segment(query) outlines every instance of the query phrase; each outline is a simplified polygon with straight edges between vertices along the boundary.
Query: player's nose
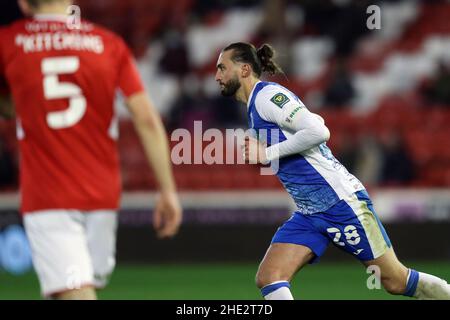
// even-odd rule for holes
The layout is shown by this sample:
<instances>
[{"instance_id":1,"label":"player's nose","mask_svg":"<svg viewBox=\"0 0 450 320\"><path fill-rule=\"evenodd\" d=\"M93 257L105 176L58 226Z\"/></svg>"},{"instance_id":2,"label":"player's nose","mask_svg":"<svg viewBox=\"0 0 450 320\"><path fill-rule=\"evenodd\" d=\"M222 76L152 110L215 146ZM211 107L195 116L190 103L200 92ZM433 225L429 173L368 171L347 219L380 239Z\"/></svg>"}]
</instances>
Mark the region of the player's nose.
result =
<instances>
[{"instance_id":1,"label":"player's nose","mask_svg":"<svg viewBox=\"0 0 450 320\"><path fill-rule=\"evenodd\" d=\"M220 82L221 80L221 78L219 74L219 71L217 71L215 75L215 80L216 82Z\"/></svg>"}]
</instances>

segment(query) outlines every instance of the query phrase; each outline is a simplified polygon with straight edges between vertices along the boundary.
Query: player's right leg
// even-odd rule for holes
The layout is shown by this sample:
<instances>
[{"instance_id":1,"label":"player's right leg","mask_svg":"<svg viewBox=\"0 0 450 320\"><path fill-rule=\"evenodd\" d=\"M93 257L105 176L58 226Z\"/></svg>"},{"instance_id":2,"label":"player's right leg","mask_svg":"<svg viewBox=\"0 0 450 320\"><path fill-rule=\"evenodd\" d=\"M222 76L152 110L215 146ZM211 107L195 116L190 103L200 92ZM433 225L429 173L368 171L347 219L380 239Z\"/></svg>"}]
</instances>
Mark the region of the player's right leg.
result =
<instances>
[{"instance_id":1,"label":"player's right leg","mask_svg":"<svg viewBox=\"0 0 450 320\"><path fill-rule=\"evenodd\" d=\"M262 294L266 300L292 300L293 297L290 291L290 282L293 277L305 264L317 262L319 258L324 252L329 243L328 238L320 233L312 223L310 218L299 213L295 213L292 217L278 229L273 238L272 242L263 259L259 267L256 277L256 284L261 290Z\"/></svg>"},{"instance_id":2,"label":"player's right leg","mask_svg":"<svg viewBox=\"0 0 450 320\"><path fill-rule=\"evenodd\" d=\"M75 210L47 210L28 213L24 216L24 226L29 240L32 253L33 264L39 279L42 296L58 299L96 299L93 278L93 268L87 245L83 214Z\"/></svg>"},{"instance_id":3,"label":"player's right leg","mask_svg":"<svg viewBox=\"0 0 450 320\"><path fill-rule=\"evenodd\" d=\"M306 246L287 243L274 243L271 244L264 257L258 269L256 277L256 283L262 294L266 300L293 300L293 297L290 291L290 281L296 273L299 270L314 257L313 252Z\"/></svg>"}]
</instances>

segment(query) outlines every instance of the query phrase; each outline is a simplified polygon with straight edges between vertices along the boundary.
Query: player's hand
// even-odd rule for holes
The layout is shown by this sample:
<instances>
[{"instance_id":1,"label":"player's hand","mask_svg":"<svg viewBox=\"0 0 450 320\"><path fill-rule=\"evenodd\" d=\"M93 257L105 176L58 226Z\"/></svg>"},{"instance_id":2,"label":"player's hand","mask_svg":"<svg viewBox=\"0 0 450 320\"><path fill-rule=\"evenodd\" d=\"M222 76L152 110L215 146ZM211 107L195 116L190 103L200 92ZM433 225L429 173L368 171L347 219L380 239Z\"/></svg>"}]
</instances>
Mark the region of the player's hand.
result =
<instances>
[{"instance_id":1,"label":"player's hand","mask_svg":"<svg viewBox=\"0 0 450 320\"><path fill-rule=\"evenodd\" d=\"M244 144L242 147L243 151L244 160L249 162L251 164L266 164L269 162L266 157L266 151L267 145L250 136L246 136Z\"/></svg>"},{"instance_id":2,"label":"player's hand","mask_svg":"<svg viewBox=\"0 0 450 320\"><path fill-rule=\"evenodd\" d=\"M153 224L158 238L162 238L173 237L177 233L182 220L182 211L181 206L179 202L178 196L176 192L163 192L160 196L156 204L155 210L153 216Z\"/></svg>"}]
</instances>

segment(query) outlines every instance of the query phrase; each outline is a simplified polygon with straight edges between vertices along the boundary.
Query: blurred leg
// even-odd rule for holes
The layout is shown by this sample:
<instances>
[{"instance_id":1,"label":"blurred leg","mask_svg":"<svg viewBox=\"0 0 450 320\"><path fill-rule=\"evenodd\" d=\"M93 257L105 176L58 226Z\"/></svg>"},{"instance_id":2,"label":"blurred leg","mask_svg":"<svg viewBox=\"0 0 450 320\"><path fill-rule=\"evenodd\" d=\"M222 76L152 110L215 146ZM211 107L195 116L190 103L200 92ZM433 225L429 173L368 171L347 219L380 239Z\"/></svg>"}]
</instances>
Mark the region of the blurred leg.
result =
<instances>
[{"instance_id":1,"label":"blurred leg","mask_svg":"<svg viewBox=\"0 0 450 320\"><path fill-rule=\"evenodd\" d=\"M95 298L95 294L89 293L92 289L93 285L93 272L91 259L87 245L86 235L84 223L84 216L81 212L74 210L49 210L25 214L24 223L25 228L32 252L33 264L39 279L43 296L56 298L65 297L76 297L77 299L88 298Z\"/></svg>"},{"instance_id":2,"label":"blurred leg","mask_svg":"<svg viewBox=\"0 0 450 320\"><path fill-rule=\"evenodd\" d=\"M53 297L54 299L63 300L96 300L97 298L95 290L96 289L92 286L87 286L79 289L72 290L68 290L60 293L54 294Z\"/></svg>"},{"instance_id":3,"label":"blurred leg","mask_svg":"<svg viewBox=\"0 0 450 320\"><path fill-rule=\"evenodd\" d=\"M116 262L115 258L116 248L116 238L118 219L117 211L107 210L97 210L86 213L86 228L88 247L92 263L94 274L94 282L95 288L99 289L105 287L114 269Z\"/></svg>"}]
</instances>

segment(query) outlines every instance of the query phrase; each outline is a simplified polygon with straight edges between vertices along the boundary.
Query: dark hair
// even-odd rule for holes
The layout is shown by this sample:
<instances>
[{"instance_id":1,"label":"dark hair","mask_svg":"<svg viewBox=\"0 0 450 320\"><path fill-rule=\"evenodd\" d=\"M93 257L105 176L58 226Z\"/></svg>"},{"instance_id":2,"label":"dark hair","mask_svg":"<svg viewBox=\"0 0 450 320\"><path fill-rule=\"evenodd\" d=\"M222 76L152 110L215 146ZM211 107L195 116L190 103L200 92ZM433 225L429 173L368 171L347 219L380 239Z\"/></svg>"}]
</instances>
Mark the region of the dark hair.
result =
<instances>
[{"instance_id":1,"label":"dark hair","mask_svg":"<svg viewBox=\"0 0 450 320\"><path fill-rule=\"evenodd\" d=\"M271 59L274 57L275 52L273 48L268 44L263 44L260 48L256 49L255 46L249 43L237 42L229 45L222 50L224 52L229 50L233 50L231 58L232 61L246 63L250 64L255 74L260 77L263 72L267 72L271 75L278 73L283 73L282 69Z\"/></svg>"}]
</instances>

